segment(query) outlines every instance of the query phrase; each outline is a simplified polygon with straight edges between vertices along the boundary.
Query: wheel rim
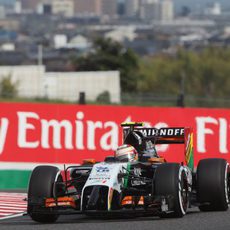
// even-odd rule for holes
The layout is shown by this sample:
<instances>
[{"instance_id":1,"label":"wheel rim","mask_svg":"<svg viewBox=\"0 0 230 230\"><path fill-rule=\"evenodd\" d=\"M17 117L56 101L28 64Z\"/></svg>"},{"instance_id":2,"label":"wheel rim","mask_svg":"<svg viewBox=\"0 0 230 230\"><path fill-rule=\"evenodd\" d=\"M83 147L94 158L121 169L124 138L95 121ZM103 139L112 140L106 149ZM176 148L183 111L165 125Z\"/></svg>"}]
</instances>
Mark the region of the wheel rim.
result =
<instances>
[{"instance_id":1,"label":"wheel rim","mask_svg":"<svg viewBox=\"0 0 230 230\"><path fill-rule=\"evenodd\" d=\"M186 180L187 179L183 178L182 183L183 184L181 192L182 201L182 205L185 212L187 210L188 202L188 192Z\"/></svg>"},{"instance_id":2,"label":"wheel rim","mask_svg":"<svg viewBox=\"0 0 230 230\"><path fill-rule=\"evenodd\" d=\"M229 165L227 162L225 172L225 191L226 201L228 205L229 203L230 192L230 188L229 185L230 185L229 180L230 180L229 173Z\"/></svg>"},{"instance_id":3,"label":"wheel rim","mask_svg":"<svg viewBox=\"0 0 230 230\"><path fill-rule=\"evenodd\" d=\"M180 169L179 178L179 203L182 214L185 215L186 213L186 212L188 205L188 187L186 178L185 173L183 169L183 168Z\"/></svg>"}]
</instances>

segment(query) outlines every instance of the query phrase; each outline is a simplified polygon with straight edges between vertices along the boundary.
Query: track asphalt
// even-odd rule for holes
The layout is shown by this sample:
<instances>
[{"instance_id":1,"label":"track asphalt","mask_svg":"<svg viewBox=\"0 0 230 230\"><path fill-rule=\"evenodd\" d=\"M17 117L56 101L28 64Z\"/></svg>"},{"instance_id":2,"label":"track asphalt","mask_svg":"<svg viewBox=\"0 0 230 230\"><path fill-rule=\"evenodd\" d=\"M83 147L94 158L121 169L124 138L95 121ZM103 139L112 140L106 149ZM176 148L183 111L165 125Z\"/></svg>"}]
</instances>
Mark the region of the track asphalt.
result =
<instances>
[{"instance_id":1,"label":"track asphalt","mask_svg":"<svg viewBox=\"0 0 230 230\"><path fill-rule=\"evenodd\" d=\"M0 229L3 230L67 230L124 230L168 230L226 230L230 229L230 210L226 212L201 212L196 208L189 209L187 215L182 218L174 219L161 219L157 217L143 217L133 218L125 219L127 218L111 219L98 219L87 217L83 215L79 215L61 216L55 224L41 224L33 222L28 216L24 216L0 221Z\"/></svg>"},{"instance_id":2,"label":"track asphalt","mask_svg":"<svg viewBox=\"0 0 230 230\"><path fill-rule=\"evenodd\" d=\"M2 211L8 213L3 208L8 209L14 205L15 213L14 217L9 216L9 219L0 219L0 230L72 230L117 230L147 230L151 229L162 230L230 230L230 209L226 212L200 212L197 208L189 209L187 215L182 218L174 219L162 219L155 217L114 218L101 218L99 219L88 217L84 215L77 215L61 216L55 224L40 224L32 221L29 216L21 216L22 212L19 213L18 209L21 209L25 202L22 205L22 198L26 197L26 193L18 193L0 193L1 197ZM7 196L10 196L11 202ZM3 204L8 201L7 205Z\"/></svg>"}]
</instances>

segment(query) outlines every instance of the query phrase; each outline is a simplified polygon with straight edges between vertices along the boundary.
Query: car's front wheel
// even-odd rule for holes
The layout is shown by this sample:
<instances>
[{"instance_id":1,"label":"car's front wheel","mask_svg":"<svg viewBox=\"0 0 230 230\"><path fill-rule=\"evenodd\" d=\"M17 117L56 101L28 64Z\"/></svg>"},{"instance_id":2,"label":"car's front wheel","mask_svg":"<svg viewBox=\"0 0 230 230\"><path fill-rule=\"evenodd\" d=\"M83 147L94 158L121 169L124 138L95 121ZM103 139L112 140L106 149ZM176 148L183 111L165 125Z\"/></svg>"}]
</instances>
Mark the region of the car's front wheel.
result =
<instances>
[{"instance_id":1,"label":"car's front wheel","mask_svg":"<svg viewBox=\"0 0 230 230\"><path fill-rule=\"evenodd\" d=\"M30 178L28 190L28 204L27 211L29 215L34 221L42 223L51 223L55 222L58 218L59 216L51 211L49 210L45 210L41 205L40 207L39 202L42 202L45 198L49 197L50 198L55 196L55 182L60 182L62 181L62 177L58 168L57 167L49 166L37 166L33 171ZM42 213L42 211L46 212L47 213Z\"/></svg>"},{"instance_id":2,"label":"car's front wheel","mask_svg":"<svg viewBox=\"0 0 230 230\"><path fill-rule=\"evenodd\" d=\"M189 202L189 197L188 186L187 177L183 167L176 163L166 163L161 165L156 169L155 180L155 195L159 197L169 197L171 196L173 200L173 212L169 214L163 212L159 215L162 217L182 217L186 214Z\"/></svg>"}]
</instances>

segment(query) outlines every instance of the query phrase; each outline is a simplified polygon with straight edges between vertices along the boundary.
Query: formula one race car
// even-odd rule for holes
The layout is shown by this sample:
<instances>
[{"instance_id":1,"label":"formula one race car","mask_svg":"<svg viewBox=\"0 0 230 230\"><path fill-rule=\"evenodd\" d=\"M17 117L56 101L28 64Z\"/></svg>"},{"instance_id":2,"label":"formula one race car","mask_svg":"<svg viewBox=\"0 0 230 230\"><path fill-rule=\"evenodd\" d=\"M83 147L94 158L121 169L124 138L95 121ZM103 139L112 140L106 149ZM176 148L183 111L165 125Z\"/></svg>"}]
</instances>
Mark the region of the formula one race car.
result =
<instances>
[{"instance_id":1,"label":"formula one race car","mask_svg":"<svg viewBox=\"0 0 230 230\"><path fill-rule=\"evenodd\" d=\"M34 169L30 179L28 191L28 214L35 221L44 223L51 222L55 222L60 214L82 214L100 216L120 214L132 214L154 215L162 217L183 217L186 213L188 208L194 206L198 206L201 211L224 211L228 209L230 191L229 190L229 164L223 159L204 159L199 162L196 173L193 168L193 134L191 128L163 128L159 129L142 127L142 123L122 123L123 131L123 145L118 147L114 156L109 156L102 162L96 163L95 160L85 160L81 166L70 166L64 170L64 177L58 168L51 166L39 166ZM184 144L185 148L185 159L184 163L167 163L164 158L158 156L156 149L156 144Z\"/></svg>"}]
</instances>

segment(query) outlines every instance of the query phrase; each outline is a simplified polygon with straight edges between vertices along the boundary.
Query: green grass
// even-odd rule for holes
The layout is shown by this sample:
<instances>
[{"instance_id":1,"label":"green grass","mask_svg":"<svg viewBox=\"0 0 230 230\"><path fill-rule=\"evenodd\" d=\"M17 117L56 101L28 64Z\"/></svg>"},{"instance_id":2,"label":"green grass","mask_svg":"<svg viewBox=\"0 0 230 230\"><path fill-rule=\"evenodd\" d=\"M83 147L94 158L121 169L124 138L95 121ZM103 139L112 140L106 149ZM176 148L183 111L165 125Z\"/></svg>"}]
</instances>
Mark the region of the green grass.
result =
<instances>
[{"instance_id":1,"label":"green grass","mask_svg":"<svg viewBox=\"0 0 230 230\"><path fill-rule=\"evenodd\" d=\"M28 185L28 183L31 173L31 171L26 171L28 170L23 171L17 170L0 170L0 190L23 190L27 189Z\"/></svg>"}]
</instances>

